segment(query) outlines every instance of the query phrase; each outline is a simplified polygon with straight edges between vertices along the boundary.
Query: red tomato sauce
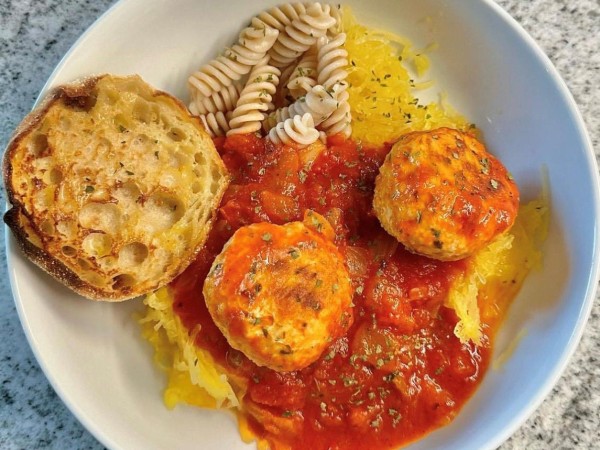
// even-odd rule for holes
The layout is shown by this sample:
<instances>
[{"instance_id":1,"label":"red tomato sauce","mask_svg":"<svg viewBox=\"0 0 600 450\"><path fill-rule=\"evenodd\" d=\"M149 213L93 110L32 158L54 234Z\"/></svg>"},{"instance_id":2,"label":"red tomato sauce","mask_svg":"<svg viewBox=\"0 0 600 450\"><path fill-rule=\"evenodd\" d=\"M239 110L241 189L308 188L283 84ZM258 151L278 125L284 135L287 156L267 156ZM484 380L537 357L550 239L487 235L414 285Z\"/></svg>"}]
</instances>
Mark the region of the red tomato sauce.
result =
<instances>
[{"instance_id":1,"label":"red tomato sauce","mask_svg":"<svg viewBox=\"0 0 600 450\"><path fill-rule=\"evenodd\" d=\"M488 365L490 353L489 345L461 344L453 332L457 319L453 311L443 306L451 281L467 267L464 262L440 262L409 253L381 228L371 206L376 174L390 147L364 148L352 141L334 137L329 139L327 147L308 168L302 165L298 150L273 146L254 136L246 135L216 140L217 147L232 176L232 181L222 201L216 222L207 244L195 262L172 284L175 294L174 309L189 329L201 325L196 344L209 351L226 372L246 380L249 385L243 400L251 429L275 448L288 446L305 449L386 449L406 444L451 421L476 388ZM236 229L249 223L265 221L281 224L301 218L307 207L321 214L331 222L337 234L336 243L345 258L354 288L354 322L347 334L330 345L317 362L300 371L280 373L255 365L241 353L231 348L208 314L202 294L203 283L213 260Z\"/></svg>"}]
</instances>

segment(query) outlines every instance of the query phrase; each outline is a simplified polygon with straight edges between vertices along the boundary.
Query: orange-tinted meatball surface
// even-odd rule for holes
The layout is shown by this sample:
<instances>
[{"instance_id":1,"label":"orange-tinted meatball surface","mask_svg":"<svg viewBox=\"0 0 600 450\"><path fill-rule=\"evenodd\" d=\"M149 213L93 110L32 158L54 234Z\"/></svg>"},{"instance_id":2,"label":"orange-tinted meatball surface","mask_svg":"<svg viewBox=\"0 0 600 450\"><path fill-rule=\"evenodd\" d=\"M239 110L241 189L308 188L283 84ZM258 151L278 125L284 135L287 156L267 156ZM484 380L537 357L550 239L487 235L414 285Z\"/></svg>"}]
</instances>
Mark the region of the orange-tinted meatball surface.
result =
<instances>
[{"instance_id":1,"label":"orange-tinted meatball surface","mask_svg":"<svg viewBox=\"0 0 600 450\"><path fill-rule=\"evenodd\" d=\"M519 203L519 193L516 185L502 163L487 151L482 143L470 134L447 128L440 128L435 130L410 133L401 137L389 153L377 176L373 204L375 212L383 228L411 251L440 260L457 260L469 256L489 243L493 238L511 227L516 217Z\"/></svg>"},{"instance_id":2,"label":"orange-tinted meatball surface","mask_svg":"<svg viewBox=\"0 0 600 450\"><path fill-rule=\"evenodd\" d=\"M324 349L335 339L344 334L352 322L352 287L343 259L332 241L333 231L327 221L316 213L308 212L303 222L293 222L283 225L264 223L253 224L238 229L215 260L203 288L204 297L211 316L232 347L238 349L257 364L279 371L290 371L304 368L319 358Z\"/></svg>"}]
</instances>

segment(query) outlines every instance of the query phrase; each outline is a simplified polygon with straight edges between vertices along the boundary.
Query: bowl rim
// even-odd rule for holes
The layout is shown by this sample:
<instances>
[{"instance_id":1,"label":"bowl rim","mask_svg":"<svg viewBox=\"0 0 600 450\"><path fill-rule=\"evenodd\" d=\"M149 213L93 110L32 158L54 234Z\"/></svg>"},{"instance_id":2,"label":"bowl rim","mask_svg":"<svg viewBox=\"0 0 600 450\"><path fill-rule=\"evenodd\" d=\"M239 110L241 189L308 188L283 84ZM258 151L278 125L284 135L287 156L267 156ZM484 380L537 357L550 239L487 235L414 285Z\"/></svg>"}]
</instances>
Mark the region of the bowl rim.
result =
<instances>
[{"instance_id":1,"label":"bowl rim","mask_svg":"<svg viewBox=\"0 0 600 450\"><path fill-rule=\"evenodd\" d=\"M487 448L491 450L497 448L514 434L539 407L548 396L565 371L579 344L591 313L594 301L599 291L600 271L600 230L597 223L600 216L600 176L599 169L591 139L580 111L570 90L549 57L531 35L524 29L522 25L505 10L492 0L480 0L497 14L523 41L543 65L553 82L558 88L561 96L565 99L569 114L572 118L578 134L582 139L590 178L593 183L593 199L595 223L592 259L593 263L588 276L585 291L578 318L567 345L563 350L560 358L550 374L546 377L545 381L538 389L531 402L516 415L491 439Z\"/></svg>"},{"instance_id":2,"label":"bowl rim","mask_svg":"<svg viewBox=\"0 0 600 450\"><path fill-rule=\"evenodd\" d=\"M485 448L492 450L498 447L517 431L547 397L566 369L581 339L591 312L599 287L600 273L600 227L595 225L592 257L593 263L588 275L583 299L575 327L556 365L532 398L531 402L490 437ZM600 174L592 143L583 118L572 94L553 63L540 46L518 21L493 0L477 0L485 6L493 11L511 31L515 32L544 67L565 102L578 134L582 141L590 177L593 182L594 218L600 218ZM18 316L30 347L46 378L63 403L75 417L100 443L108 448L121 448L114 440L91 420L68 393L63 390L42 356L36 342L21 303L17 282L17 276L11 261L14 254L18 254L18 247L7 226L5 226L6 259L11 290ZM118 0L94 20L76 40L54 68L41 90L34 104L38 105L52 86L57 76L75 51L99 25L132 0ZM11 206L7 204L5 210Z\"/></svg>"}]
</instances>

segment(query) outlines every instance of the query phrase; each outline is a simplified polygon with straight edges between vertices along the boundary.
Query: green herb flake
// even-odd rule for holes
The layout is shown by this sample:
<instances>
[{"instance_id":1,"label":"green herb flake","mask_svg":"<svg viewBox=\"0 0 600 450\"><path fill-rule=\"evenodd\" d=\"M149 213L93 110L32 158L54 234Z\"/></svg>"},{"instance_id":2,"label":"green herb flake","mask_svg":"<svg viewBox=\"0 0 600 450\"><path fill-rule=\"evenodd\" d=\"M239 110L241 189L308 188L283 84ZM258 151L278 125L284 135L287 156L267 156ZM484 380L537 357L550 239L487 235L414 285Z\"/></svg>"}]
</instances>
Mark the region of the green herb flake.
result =
<instances>
[{"instance_id":1,"label":"green herb flake","mask_svg":"<svg viewBox=\"0 0 600 450\"><path fill-rule=\"evenodd\" d=\"M482 158L480 161L482 167L481 169L481 173L485 174L483 175L489 175L490 163L488 158Z\"/></svg>"},{"instance_id":2,"label":"green herb flake","mask_svg":"<svg viewBox=\"0 0 600 450\"><path fill-rule=\"evenodd\" d=\"M301 183L305 183L305 182L307 178L307 174L305 170L303 169L299 171L299 179Z\"/></svg>"},{"instance_id":3,"label":"green herb flake","mask_svg":"<svg viewBox=\"0 0 600 450\"><path fill-rule=\"evenodd\" d=\"M392 382L396 375L394 372L392 372L382 377L383 381L388 382ZM381 395L381 392L380 393Z\"/></svg>"},{"instance_id":4,"label":"green herb flake","mask_svg":"<svg viewBox=\"0 0 600 450\"><path fill-rule=\"evenodd\" d=\"M273 236L269 233L264 233L262 236L262 240L266 242L267 242L271 241L272 237Z\"/></svg>"},{"instance_id":5,"label":"green herb flake","mask_svg":"<svg viewBox=\"0 0 600 450\"><path fill-rule=\"evenodd\" d=\"M370 422L370 426L373 428L377 428L381 426L382 424L382 420L381 416L376 416L378 417L374 420Z\"/></svg>"},{"instance_id":6,"label":"green herb flake","mask_svg":"<svg viewBox=\"0 0 600 450\"><path fill-rule=\"evenodd\" d=\"M285 343L284 348L280 349L280 351L279 353L283 355L288 355L293 353L293 351L290 345Z\"/></svg>"},{"instance_id":7,"label":"green herb flake","mask_svg":"<svg viewBox=\"0 0 600 450\"><path fill-rule=\"evenodd\" d=\"M334 358L336 352L333 348L329 353L324 356L324 360L328 361ZM334 383L336 382L332 383L330 380L330 384L336 384Z\"/></svg>"},{"instance_id":8,"label":"green herb flake","mask_svg":"<svg viewBox=\"0 0 600 450\"><path fill-rule=\"evenodd\" d=\"M341 376L342 380L345 387L353 386L358 384L358 381L352 377L348 376Z\"/></svg>"}]
</instances>

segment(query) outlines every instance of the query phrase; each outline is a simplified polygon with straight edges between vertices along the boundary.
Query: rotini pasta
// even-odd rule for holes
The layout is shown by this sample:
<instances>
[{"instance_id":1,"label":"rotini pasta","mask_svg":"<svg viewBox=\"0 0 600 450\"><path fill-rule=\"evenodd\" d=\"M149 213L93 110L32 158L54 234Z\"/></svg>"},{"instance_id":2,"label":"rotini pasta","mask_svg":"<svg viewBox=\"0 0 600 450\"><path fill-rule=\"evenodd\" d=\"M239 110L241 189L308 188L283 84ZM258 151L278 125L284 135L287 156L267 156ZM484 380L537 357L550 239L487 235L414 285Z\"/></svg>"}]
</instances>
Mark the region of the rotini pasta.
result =
<instances>
[{"instance_id":1,"label":"rotini pasta","mask_svg":"<svg viewBox=\"0 0 600 450\"><path fill-rule=\"evenodd\" d=\"M274 7L266 11L262 12L256 17L252 19L252 25L260 23L264 23L280 32L282 32L286 26L291 24L293 20L297 19L306 12L306 6L302 3L289 3L278 7Z\"/></svg>"},{"instance_id":2,"label":"rotini pasta","mask_svg":"<svg viewBox=\"0 0 600 450\"><path fill-rule=\"evenodd\" d=\"M351 121L351 110L348 101L349 95L346 89L338 94L338 106L328 118L320 124L320 129L326 132L327 135L332 135L340 133L347 138L352 134Z\"/></svg>"},{"instance_id":3,"label":"rotini pasta","mask_svg":"<svg viewBox=\"0 0 600 450\"><path fill-rule=\"evenodd\" d=\"M346 69L348 65L348 53L343 47L346 40L346 36L343 32L331 39L325 36L318 39L317 44L317 48L318 52L317 57L317 82L326 88L330 88L337 84L345 83L348 73Z\"/></svg>"},{"instance_id":4,"label":"rotini pasta","mask_svg":"<svg viewBox=\"0 0 600 450\"><path fill-rule=\"evenodd\" d=\"M289 92L287 86L296 66L292 64L287 67L281 69L280 83L278 91L275 98L278 105L284 105L288 104L292 101L293 103L293 98Z\"/></svg>"},{"instance_id":5,"label":"rotini pasta","mask_svg":"<svg viewBox=\"0 0 600 450\"><path fill-rule=\"evenodd\" d=\"M280 68L285 67L295 60L313 45L319 37L324 36L328 28L336 24L336 20L330 14L331 8L329 4L313 3L306 8L306 12L302 14L289 25L280 33L272 47L269 51L273 65Z\"/></svg>"},{"instance_id":6,"label":"rotini pasta","mask_svg":"<svg viewBox=\"0 0 600 450\"><path fill-rule=\"evenodd\" d=\"M225 113L220 111L216 113L209 113L205 115L200 115L199 117L208 133L212 137L220 136L224 136L229 130L229 119L231 116L231 112Z\"/></svg>"},{"instance_id":7,"label":"rotini pasta","mask_svg":"<svg viewBox=\"0 0 600 450\"><path fill-rule=\"evenodd\" d=\"M265 112L272 108L272 97L275 93L277 85L279 82L280 71L276 68L268 64L270 58L266 55L253 69L250 74L248 81L241 93L235 109L232 114L229 124L230 129L226 135L256 132L261 129L261 124L265 116Z\"/></svg>"},{"instance_id":8,"label":"rotini pasta","mask_svg":"<svg viewBox=\"0 0 600 450\"><path fill-rule=\"evenodd\" d=\"M319 131L315 129L313 118L308 112L303 115L297 115L277 124L277 126L271 129L268 136L271 141L276 144L280 144L291 145L296 144L300 148L305 147L315 142L319 139L320 135Z\"/></svg>"},{"instance_id":9,"label":"rotini pasta","mask_svg":"<svg viewBox=\"0 0 600 450\"><path fill-rule=\"evenodd\" d=\"M332 37L333 37L342 32L342 19L341 15L340 4L335 4L337 5L332 5L330 12L331 16L335 19L335 24L328 28L327 34Z\"/></svg>"},{"instance_id":10,"label":"rotini pasta","mask_svg":"<svg viewBox=\"0 0 600 450\"><path fill-rule=\"evenodd\" d=\"M317 79L318 83L323 85L327 89L337 92L338 106L331 116L326 119L321 125L320 129L326 132L327 135L331 135L341 133L346 137L351 136L351 110L348 101L349 95L346 90L348 86L346 80L348 73L346 69L348 65L348 54L343 46L346 40L346 35L341 33L331 39L325 36L318 39L317 44L318 52Z\"/></svg>"},{"instance_id":11,"label":"rotini pasta","mask_svg":"<svg viewBox=\"0 0 600 450\"><path fill-rule=\"evenodd\" d=\"M255 20L250 27L246 28L240 33L238 43L221 55L203 66L189 77L188 81L191 89L199 91L201 95L208 97L215 93L239 80L250 71L253 66L260 61L274 44L279 34L278 30L269 26L260 20Z\"/></svg>"},{"instance_id":12,"label":"rotini pasta","mask_svg":"<svg viewBox=\"0 0 600 450\"><path fill-rule=\"evenodd\" d=\"M236 83L224 88L208 97L204 96L197 91L192 92L192 100L188 108L193 115L204 115L209 113L224 112L232 111L235 107L243 87L240 83Z\"/></svg>"},{"instance_id":13,"label":"rotini pasta","mask_svg":"<svg viewBox=\"0 0 600 450\"><path fill-rule=\"evenodd\" d=\"M341 133L348 138L351 133L351 116L346 83L348 55L344 47L346 36L342 31L341 15L338 7L316 2L296 2L269 9L252 18L250 25L239 34L238 42L215 59L206 64L189 77L191 97L189 109L192 114L199 116L211 136L218 136L257 132L262 128L272 139L288 143L299 137L299 144L304 145L307 137L324 140L327 135ZM291 101L290 105L281 107L267 116L268 112ZM311 117L308 125L307 113Z\"/></svg>"},{"instance_id":14,"label":"rotini pasta","mask_svg":"<svg viewBox=\"0 0 600 450\"><path fill-rule=\"evenodd\" d=\"M315 125L319 125L329 117L338 106L338 102L337 95L334 90L330 92L320 85L316 85L308 92L306 96L300 98L290 105L279 109L268 116L263 123L263 130L268 131L274 127L277 123L282 122L289 118L299 115L301 116L307 113L311 115Z\"/></svg>"},{"instance_id":15,"label":"rotini pasta","mask_svg":"<svg viewBox=\"0 0 600 450\"><path fill-rule=\"evenodd\" d=\"M302 57L294 69L287 83L287 87L291 96L295 99L305 95L311 88L317 84L317 46L312 46Z\"/></svg>"}]
</instances>

